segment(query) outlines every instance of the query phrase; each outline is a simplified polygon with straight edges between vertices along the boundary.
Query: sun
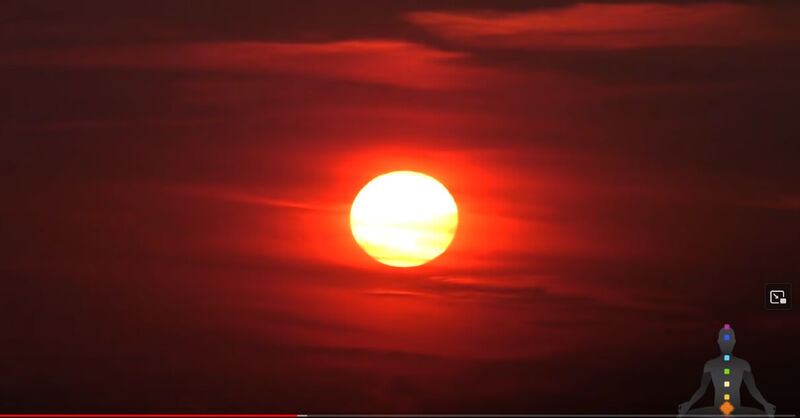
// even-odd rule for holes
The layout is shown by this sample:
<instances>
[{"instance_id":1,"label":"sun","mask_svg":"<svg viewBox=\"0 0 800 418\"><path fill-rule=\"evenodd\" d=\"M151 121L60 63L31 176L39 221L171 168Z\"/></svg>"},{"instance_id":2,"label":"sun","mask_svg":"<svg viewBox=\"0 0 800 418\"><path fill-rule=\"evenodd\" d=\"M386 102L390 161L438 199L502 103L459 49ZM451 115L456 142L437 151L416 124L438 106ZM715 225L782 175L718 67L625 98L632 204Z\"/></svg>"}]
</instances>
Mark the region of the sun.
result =
<instances>
[{"instance_id":1,"label":"sun","mask_svg":"<svg viewBox=\"0 0 800 418\"><path fill-rule=\"evenodd\" d=\"M427 263L442 254L448 247L454 238L458 222L458 210L454 199L445 186L431 176L411 171L395 171L378 176L365 185L357 195L352 205L350 216L351 229L356 242L369 255L381 263L397 267L413 267Z\"/></svg>"}]
</instances>

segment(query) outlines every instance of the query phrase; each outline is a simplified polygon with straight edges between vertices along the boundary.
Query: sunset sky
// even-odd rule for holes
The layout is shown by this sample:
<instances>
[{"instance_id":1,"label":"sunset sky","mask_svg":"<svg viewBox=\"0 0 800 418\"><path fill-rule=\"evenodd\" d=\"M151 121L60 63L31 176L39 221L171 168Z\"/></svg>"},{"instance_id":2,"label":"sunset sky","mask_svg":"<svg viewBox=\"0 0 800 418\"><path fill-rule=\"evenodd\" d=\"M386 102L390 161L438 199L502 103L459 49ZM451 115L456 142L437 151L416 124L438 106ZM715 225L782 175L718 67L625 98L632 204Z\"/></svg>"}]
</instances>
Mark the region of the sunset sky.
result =
<instances>
[{"instance_id":1,"label":"sunset sky","mask_svg":"<svg viewBox=\"0 0 800 418\"><path fill-rule=\"evenodd\" d=\"M728 321L737 332L736 354L750 361L760 392L783 413L797 412L800 338L798 312L770 312L763 310L763 283L796 282L800 274L800 7L794 2L663 2L285 1L0 2L0 189L0 412L457 413L672 412L696 390L705 360L717 355L717 330ZM350 230L349 209L358 191L375 176L397 170L425 172L446 186L458 205L458 229L450 249L429 264L405 269L378 264L357 245Z\"/></svg>"}]
</instances>

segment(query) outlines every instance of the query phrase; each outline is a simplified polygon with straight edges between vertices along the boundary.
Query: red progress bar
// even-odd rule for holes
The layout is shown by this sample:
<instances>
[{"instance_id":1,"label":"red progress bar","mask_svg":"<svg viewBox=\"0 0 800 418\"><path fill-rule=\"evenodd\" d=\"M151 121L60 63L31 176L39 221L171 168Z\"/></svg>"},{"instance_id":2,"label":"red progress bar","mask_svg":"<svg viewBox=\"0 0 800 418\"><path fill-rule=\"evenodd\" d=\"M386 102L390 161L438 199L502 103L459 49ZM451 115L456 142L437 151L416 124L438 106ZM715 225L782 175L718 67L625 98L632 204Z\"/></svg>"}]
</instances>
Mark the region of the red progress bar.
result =
<instances>
[{"instance_id":1,"label":"red progress bar","mask_svg":"<svg viewBox=\"0 0 800 418\"><path fill-rule=\"evenodd\" d=\"M236 417L245 418L276 417L300 417L305 415L295 414L0 414L0 418L13 417L38 417L61 418L86 417L128 418L141 417L166 417L170 418L193 417L206 417L210 418L217 417Z\"/></svg>"}]
</instances>

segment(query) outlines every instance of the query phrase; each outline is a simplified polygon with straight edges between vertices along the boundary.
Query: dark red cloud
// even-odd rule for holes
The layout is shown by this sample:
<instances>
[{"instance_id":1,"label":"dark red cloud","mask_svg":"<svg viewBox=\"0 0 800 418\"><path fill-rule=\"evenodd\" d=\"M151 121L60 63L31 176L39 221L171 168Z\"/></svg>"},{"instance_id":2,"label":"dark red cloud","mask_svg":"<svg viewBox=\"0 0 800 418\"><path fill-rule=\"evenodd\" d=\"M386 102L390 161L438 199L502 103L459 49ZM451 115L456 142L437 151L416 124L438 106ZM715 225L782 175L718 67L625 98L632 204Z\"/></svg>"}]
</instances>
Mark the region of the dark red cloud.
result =
<instances>
[{"instance_id":1,"label":"dark red cloud","mask_svg":"<svg viewBox=\"0 0 800 418\"><path fill-rule=\"evenodd\" d=\"M408 13L408 19L451 41L486 47L537 49L618 49L675 46L739 46L797 40L796 34L791 31L789 21L776 21L772 12L750 4L722 3L701 3L682 5L649 3L605 4L579 3L568 7L518 12L476 11L429 11Z\"/></svg>"},{"instance_id":2,"label":"dark red cloud","mask_svg":"<svg viewBox=\"0 0 800 418\"><path fill-rule=\"evenodd\" d=\"M464 54L439 50L408 42L387 40L356 40L339 42L309 43L242 42L230 43L199 43L168 45L143 45L120 47L90 47L10 54L1 57L6 66L53 66L63 68L83 68L180 70L222 72L231 71L252 74L268 71L293 73L328 78L420 88L447 89L473 85L482 71L459 64Z\"/></svg>"}]
</instances>

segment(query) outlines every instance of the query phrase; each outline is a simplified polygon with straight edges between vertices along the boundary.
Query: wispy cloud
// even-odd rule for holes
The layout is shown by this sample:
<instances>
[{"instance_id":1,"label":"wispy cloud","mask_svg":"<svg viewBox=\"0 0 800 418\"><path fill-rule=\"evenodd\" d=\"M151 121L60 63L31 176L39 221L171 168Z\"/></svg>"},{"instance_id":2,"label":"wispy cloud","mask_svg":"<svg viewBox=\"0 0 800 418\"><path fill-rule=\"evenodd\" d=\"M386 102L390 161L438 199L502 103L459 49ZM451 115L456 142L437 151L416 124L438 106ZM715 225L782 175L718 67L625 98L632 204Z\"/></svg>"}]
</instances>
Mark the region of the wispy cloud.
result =
<instances>
[{"instance_id":1,"label":"wispy cloud","mask_svg":"<svg viewBox=\"0 0 800 418\"><path fill-rule=\"evenodd\" d=\"M247 42L222 42L132 45L112 47L99 46L30 51L0 55L0 66L13 67L39 66L76 68L135 69L142 70L151 69L168 70L255 73L271 72L288 73L366 83L382 84L414 88L444 90L471 86L481 71L462 64L466 54L441 50L405 41L365 39L361 40L315 43Z\"/></svg>"},{"instance_id":2,"label":"wispy cloud","mask_svg":"<svg viewBox=\"0 0 800 418\"><path fill-rule=\"evenodd\" d=\"M308 202L297 201L288 199L276 198L231 189L217 186L163 186L168 190L186 195L208 198L240 203L264 206L312 211L335 212L346 211L347 207L340 205L336 205Z\"/></svg>"},{"instance_id":3,"label":"wispy cloud","mask_svg":"<svg viewBox=\"0 0 800 418\"><path fill-rule=\"evenodd\" d=\"M783 210L800 210L800 195L782 195L777 197L745 202L744 206Z\"/></svg>"},{"instance_id":4,"label":"wispy cloud","mask_svg":"<svg viewBox=\"0 0 800 418\"><path fill-rule=\"evenodd\" d=\"M459 43L485 47L547 49L616 49L673 46L706 46L741 45L772 41L785 37L785 32L770 22L760 18L758 6L724 3L709 3L685 5L672 5L647 3L631 4L590 4L584 3L564 8L519 12L497 12L493 11L473 12L438 11L409 13L407 19L446 39Z\"/></svg>"}]
</instances>

